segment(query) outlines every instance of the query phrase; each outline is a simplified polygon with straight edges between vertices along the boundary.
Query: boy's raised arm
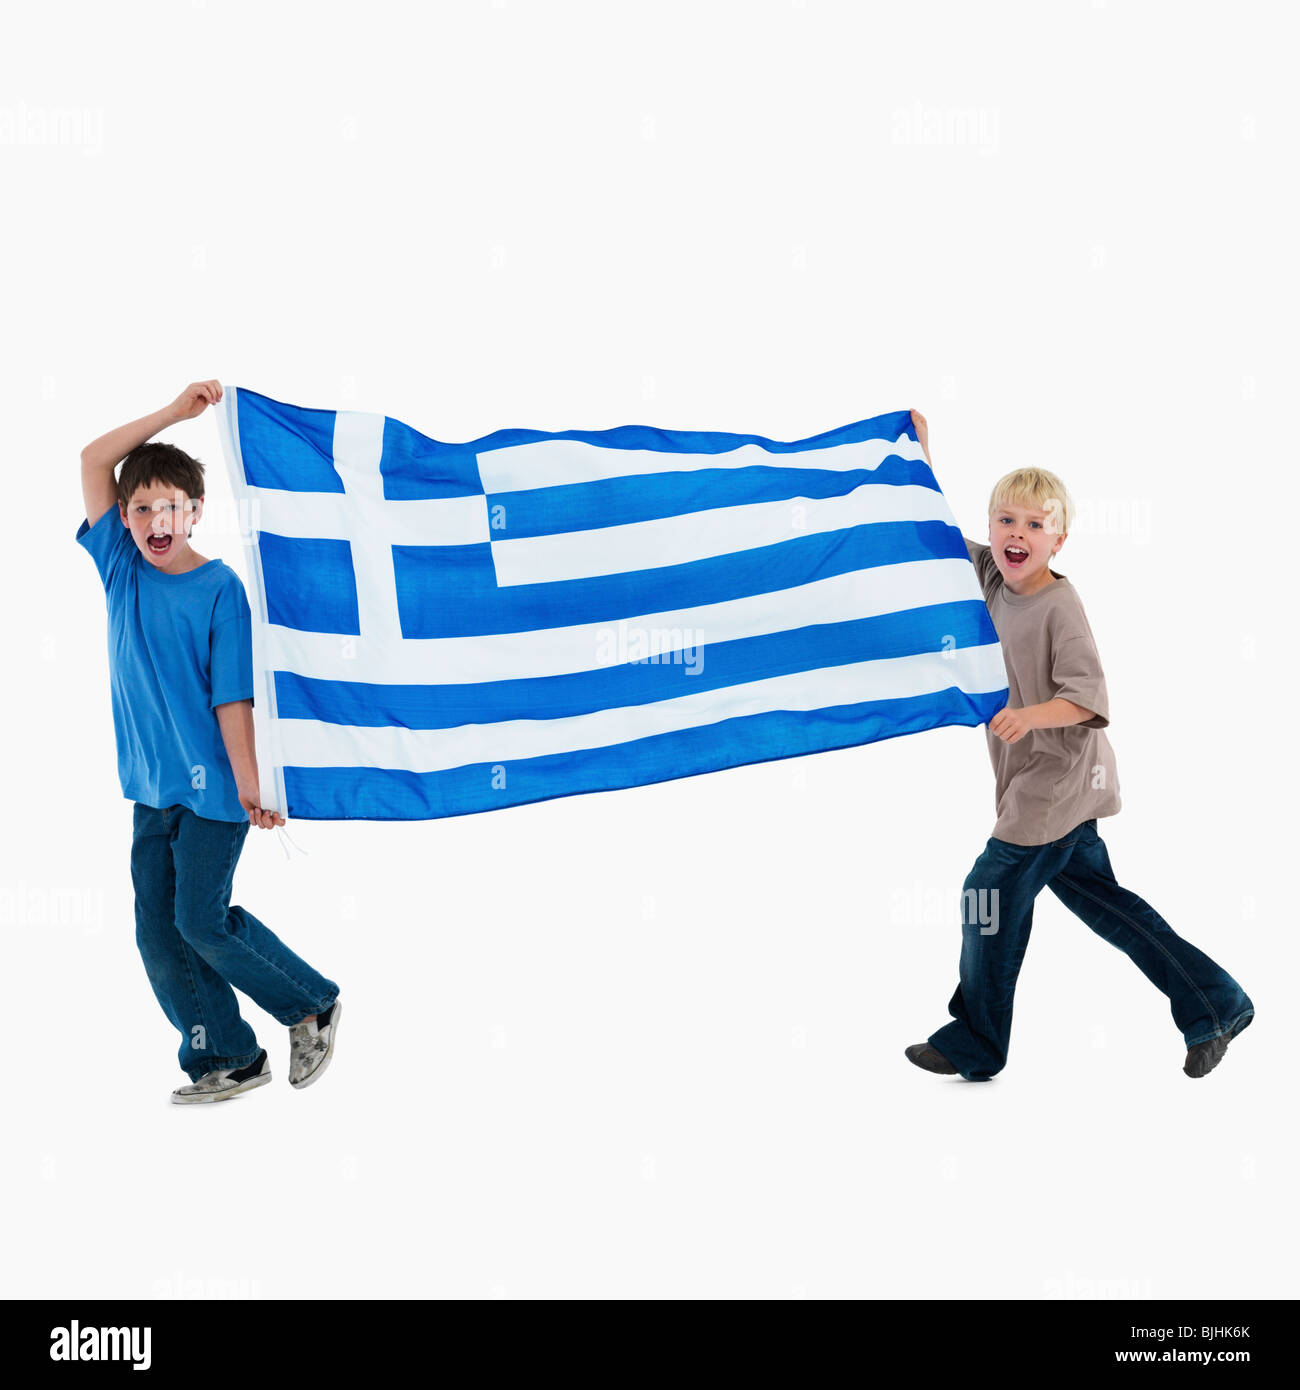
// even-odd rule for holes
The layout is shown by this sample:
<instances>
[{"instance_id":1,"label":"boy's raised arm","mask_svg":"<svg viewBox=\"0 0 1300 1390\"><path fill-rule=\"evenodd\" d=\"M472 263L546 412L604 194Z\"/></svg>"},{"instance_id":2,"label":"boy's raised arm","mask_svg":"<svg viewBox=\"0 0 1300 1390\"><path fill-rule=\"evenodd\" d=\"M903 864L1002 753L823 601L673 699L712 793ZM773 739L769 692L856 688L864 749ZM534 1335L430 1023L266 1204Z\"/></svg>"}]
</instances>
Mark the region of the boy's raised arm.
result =
<instances>
[{"instance_id":1,"label":"boy's raised arm","mask_svg":"<svg viewBox=\"0 0 1300 1390\"><path fill-rule=\"evenodd\" d=\"M923 415L915 410L911 410L910 415L928 465L933 468L928 446L928 423ZM963 539L967 546L971 560L975 561L975 554L973 548L986 548L986 542L977 541L963 535Z\"/></svg>"},{"instance_id":2,"label":"boy's raised arm","mask_svg":"<svg viewBox=\"0 0 1300 1390\"><path fill-rule=\"evenodd\" d=\"M92 528L115 503L117 498L115 467L134 449L168 426L195 417L210 404L220 400L222 393L220 382L214 379L190 384L171 404L153 413L108 432L85 447L81 454L82 482L87 524Z\"/></svg>"},{"instance_id":3,"label":"boy's raised arm","mask_svg":"<svg viewBox=\"0 0 1300 1390\"><path fill-rule=\"evenodd\" d=\"M913 425L922 448L928 465L933 467L928 448L928 423L921 413L913 409L910 414Z\"/></svg>"}]
</instances>

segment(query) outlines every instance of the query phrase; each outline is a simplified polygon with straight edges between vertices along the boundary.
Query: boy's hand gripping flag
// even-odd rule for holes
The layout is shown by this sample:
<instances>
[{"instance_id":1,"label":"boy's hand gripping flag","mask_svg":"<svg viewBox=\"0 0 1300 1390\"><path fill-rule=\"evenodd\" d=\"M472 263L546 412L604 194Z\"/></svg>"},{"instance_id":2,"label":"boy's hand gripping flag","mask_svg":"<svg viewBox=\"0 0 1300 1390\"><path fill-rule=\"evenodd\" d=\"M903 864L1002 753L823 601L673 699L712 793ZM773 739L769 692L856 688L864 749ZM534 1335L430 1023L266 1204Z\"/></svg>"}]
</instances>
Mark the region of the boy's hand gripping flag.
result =
<instances>
[{"instance_id":1,"label":"boy's hand gripping flag","mask_svg":"<svg viewBox=\"0 0 1300 1390\"><path fill-rule=\"evenodd\" d=\"M440 443L385 415L293 407L243 388L227 387L216 410L248 550L254 630L256 742L265 804L298 819L422 819L484 811L563 795L628 787L755 762L856 745L949 724L984 724L1006 703L1007 681L1000 647L963 540L904 410L785 444L750 435L626 426L600 431L501 430L466 444Z\"/></svg>"}]
</instances>

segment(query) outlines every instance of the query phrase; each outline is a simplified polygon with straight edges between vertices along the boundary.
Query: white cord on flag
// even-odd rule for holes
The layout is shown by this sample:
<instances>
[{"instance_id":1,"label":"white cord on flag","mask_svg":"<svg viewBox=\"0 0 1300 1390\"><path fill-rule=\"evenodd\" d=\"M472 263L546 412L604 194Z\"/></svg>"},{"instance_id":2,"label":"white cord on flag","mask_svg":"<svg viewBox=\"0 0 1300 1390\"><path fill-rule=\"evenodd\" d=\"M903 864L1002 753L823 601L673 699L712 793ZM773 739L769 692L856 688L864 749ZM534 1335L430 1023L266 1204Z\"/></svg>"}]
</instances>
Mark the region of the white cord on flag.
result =
<instances>
[{"instance_id":1,"label":"white cord on flag","mask_svg":"<svg viewBox=\"0 0 1300 1390\"><path fill-rule=\"evenodd\" d=\"M280 838L281 846L285 853L287 859L291 857L288 849L284 844L285 838L301 853L305 854L308 852L300 848L292 838L288 835L283 826L276 826L275 828Z\"/></svg>"}]
</instances>

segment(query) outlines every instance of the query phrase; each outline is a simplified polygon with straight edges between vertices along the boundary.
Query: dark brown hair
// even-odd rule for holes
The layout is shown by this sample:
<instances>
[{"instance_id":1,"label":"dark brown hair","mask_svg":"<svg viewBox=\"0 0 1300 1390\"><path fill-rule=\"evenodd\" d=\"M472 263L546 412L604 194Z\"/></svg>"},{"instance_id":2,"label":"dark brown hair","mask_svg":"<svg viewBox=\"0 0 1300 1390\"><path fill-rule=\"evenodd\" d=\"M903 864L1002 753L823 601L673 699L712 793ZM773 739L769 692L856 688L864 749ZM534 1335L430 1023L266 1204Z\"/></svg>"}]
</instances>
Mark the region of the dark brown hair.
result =
<instances>
[{"instance_id":1,"label":"dark brown hair","mask_svg":"<svg viewBox=\"0 0 1300 1390\"><path fill-rule=\"evenodd\" d=\"M197 499L204 495L204 473L202 464L175 445L162 442L147 442L133 450L123 462L117 484L119 499L123 507L128 506L132 496L138 488L156 482L182 491L188 498Z\"/></svg>"}]
</instances>

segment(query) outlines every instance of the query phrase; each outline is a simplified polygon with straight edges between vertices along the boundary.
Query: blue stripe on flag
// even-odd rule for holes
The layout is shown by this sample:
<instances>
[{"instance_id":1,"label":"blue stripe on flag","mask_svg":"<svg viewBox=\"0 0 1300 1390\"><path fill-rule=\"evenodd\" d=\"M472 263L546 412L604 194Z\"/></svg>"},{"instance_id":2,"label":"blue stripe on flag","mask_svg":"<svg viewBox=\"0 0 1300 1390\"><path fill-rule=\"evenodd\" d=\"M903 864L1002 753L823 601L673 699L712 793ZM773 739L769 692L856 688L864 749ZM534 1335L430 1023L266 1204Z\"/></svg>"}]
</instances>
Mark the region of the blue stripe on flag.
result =
<instances>
[{"instance_id":1,"label":"blue stripe on flag","mask_svg":"<svg viewBox=\"0 0 1300 1390\"><path fill-rule=\"evenodd\" d=\"M924 461L908 461L891 454L876 469L824 470L758 465L732 469L711 469L621 477L521 491L488 493L489 518L494 539L513 539L627 524L739 505L799 498L816 499L844 495L865 484L922 486L940 491L932 472Z\"/></svg>"},{"instance_id":2,"label":"blue stripe on flag","mask_svg":"<svg viewBox=\"0 0 1300 1390\"><path fill-rule=\"evenodd\" d=\"M781 711L745 716L615 745L504 763L480 763L432 774L393 769L285 767L284 778L290 819L426 819L474 813L569 795L655 783L746 764L859 745L948 725L979 725L987 722L1006 702L1006 691L973 695L953 688L925 696L845 705L798 713Z\"/></svg>"},{"instance_id":3,"label":"blue stripe on flag","mask_svg":"<svg viewBox=\"0 0 1300 1390\"><path fill-rule=\"evenodd\" d=\"M770 545L671 566L580 579L497 587L490 542L459 546L392 546L401 632L406 639L497 634L602 622L711 604L790 588L854 570L938 558L969 558L960 530L941 520L880 522L794 538Z\"/></svg>"},{"instance_id":4,"label":"blue stripe on flag","mask_svg":"<svg viewBox=\"0 0 1300 1390\"><path fill-rule=\"evenodd\" d=\"M391 685L311 679L288 671L276 671L276 703L279 718L308 719L349 726L442 729L520 719L557 719L659 701L793 673L858 662L990 644L998 640L983 600L965 600L705 645L659 656L655 661L625 663L559 675L464 684Z\"/></svg>"},{"instance_id":5,"label":"blue stripe on flag","mask_svg":"<svg viewBox=\"0 0 1300 1390\"><path fill-rule=\"evenodd\" d=\"M514 428L499 430L463 445L445 447L470 449L479 454L501 448L552 440L572 440L610 449L645 450L673 453L714 454L726 453L745 445L756 444L772 454L799 453L868 440L883 439L893 442L905 435L915 442L916 436L908 411L889 413L836 428L819 435L788 442L772 440L760 435L713 431L681 431L642 426L621 426L597 431L587 430L545 431Z\"/></svg>"}]
</instances>

